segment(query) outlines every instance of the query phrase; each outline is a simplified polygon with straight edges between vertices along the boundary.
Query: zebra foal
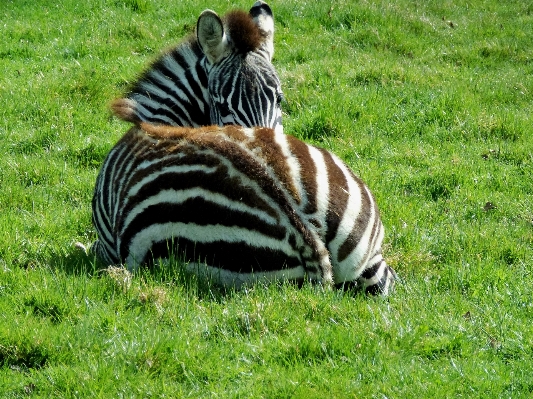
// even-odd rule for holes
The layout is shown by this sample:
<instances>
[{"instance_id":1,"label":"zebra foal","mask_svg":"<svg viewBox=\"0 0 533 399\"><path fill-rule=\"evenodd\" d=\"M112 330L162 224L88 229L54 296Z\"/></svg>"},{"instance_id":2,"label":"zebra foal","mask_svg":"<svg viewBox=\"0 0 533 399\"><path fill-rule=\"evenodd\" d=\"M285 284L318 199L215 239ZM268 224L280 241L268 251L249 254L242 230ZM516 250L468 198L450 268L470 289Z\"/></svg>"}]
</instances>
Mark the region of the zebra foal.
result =
<instances>
[{"instance_id":1,"label":"zebra foal","mask_svg":"<svg viewBox=\"0 0 533 399\"><path fill-rule=\"evenodd\" d=\"M167 258L170 251L187 259L189 269L209 276L223 285L239 286L252 281L281 279L301 280L308 278L326 285L347 286L361 284L367 291L388 294L396 273L384 262L381 252L383 229L376 204L368 188L333 154L283 134L279 101L281 94L279 79L271 63L273 26L272 13L264 2L256 2L248 14L234 13L222 20L211 11L203 12L198 21L196 42L197 58L193 65L198 76L205 72L206 84L195 101L177 89L171 96L170 84L194 86L195 79L181 80L161 72L174 52L168 53L138 81L128 96L113 103L117 115L136 124L109 153L98 176L93 198L93 221L99 237L91 249L99 259L109 265L123 263L132 270L157 258ZM220 125L193 129L169 126L195 126L204 124ZM178 109L184 111L188 118L179 119ZM221 126L235 124L249 127ZM256 36L252 41L246 35Z\"/></svg>"}]
</instances>

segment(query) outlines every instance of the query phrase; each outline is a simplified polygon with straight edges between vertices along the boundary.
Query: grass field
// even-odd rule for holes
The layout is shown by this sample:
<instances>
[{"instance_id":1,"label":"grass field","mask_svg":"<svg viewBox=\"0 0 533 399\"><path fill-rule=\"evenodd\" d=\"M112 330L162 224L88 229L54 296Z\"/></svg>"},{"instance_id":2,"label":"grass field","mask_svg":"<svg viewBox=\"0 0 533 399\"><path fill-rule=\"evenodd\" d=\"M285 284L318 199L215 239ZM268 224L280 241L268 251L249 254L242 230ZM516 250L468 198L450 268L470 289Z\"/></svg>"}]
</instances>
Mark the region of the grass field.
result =
<instances>
[{"instance_id":1,"label":"grass field","mask_svg":"<svg viewBox=\"0 0 533 399\"><path fill-rule=\"evenodd\" d=\"M285 132L337 152L369 185L378 200L386 230L385 256L402 280L388 299L326 291L310 286L256 286L243 292L223 292L181 274L177 266L142 272L130 278L119 270L101 271L72 245L77 241L88 244L96 239L89 210L94 183L101 161L129 125L112 118L107 106L157 53L193 30L198 16L205 7L223 13L237 6L249 8L254 1L89 0L85 1L7 0L0 1L0 316L0 398L173 398L184 397L317 398L321 397L392 398L526 398L533 394L533 93L533 3L520 1L334 1L314 2L270 0L276 20L275 59L287 101L283 104Z\"/></svg>"}]
</instances>

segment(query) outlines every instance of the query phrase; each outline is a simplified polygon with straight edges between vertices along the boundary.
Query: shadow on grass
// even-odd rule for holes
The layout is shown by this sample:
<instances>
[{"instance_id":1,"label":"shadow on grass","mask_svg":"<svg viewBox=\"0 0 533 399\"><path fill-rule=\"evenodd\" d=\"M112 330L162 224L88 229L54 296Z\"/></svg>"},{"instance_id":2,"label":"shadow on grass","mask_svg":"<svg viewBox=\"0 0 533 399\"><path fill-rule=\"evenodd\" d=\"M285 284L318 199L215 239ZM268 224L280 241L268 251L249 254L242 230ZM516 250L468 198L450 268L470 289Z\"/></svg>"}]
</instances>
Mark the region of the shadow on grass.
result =
<instances>
[{"instance_id":1,"label":"shadow on grass","mask_svg":"<svg viewBox=\"0 0 533 399\"><path fill-rule=\"evenodd\" d=\"M167 285L181 287L189 294L196 296L198 299L219 302L235 293L244 292L248 289L259 286L290 285L297 289L301 289L305 286L311 286L315 287L319 285L308 280L267 282L257 281L239 289L232 287L224 287L210 280L207 276L195 273L186 269L187 262L183 259L173 255L166 259L157 259L133 272L129 271L121 265L107 266L98 261L95 256L78 247L73 246L70 252L66 254L53 256L49 262L51 269L73 276L84 276L92 278L100 278L104 276L110 276L113 280L138 279L150 285ZM380 296L378 292L373 292L363 289L354 281L336 285L334 290L341 295L345 295L353 298L370 296L371 297Z\"/></svg>"},{"instance_id":2,"label":"shadow on grass","mask_svg":"<svg viewBox=\"0 0 533 399\"><path fill-rule=\"evenodd\" d=\"M235 289L222 287L211 282L208 278L199 276L185 269L186 262L173 256L164 260L156 260L144 266L133 272L128 271L124 266L120 265L107 266L102 263L92 254L88 253L81 248L73 246L68 254L54 254L48 262L52 270L64 273L71 276L83 276L91 278L100 278L108 276L115 280L120 278L139 279L149 284L160 284L183 287L188 293L194 295L203 300L220 301L229 294L235 291Z\"/></svg>"},{"instance_id":3,"label":"shadow on grass","mask_svg":"<svg viewBox=\"0 0 533 399\"><path fill-rule=\"evenodd\" d=\"M105 269L104 265L100 264L93 255L87 254L83 249L73 245L66 254L64 253L56 253L51 255L48 263L53 270L61 271L68 275L79 276L95 276Z\"/></svg>"}]
</instances>

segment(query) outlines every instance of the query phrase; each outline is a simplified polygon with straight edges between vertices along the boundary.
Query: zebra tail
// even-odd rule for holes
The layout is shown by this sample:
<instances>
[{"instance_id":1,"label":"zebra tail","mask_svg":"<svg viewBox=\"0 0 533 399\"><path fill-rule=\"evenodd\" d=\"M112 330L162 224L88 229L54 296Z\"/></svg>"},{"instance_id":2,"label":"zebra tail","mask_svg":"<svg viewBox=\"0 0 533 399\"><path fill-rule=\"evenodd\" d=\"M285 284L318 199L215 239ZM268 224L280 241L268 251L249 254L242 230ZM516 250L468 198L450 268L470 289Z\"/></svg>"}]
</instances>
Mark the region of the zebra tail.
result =
<instances>
[{"instance_id":1,"label":"zebra tail","mask_svg":"<svg viewBox=\"0 0 533 399\"><path fill-rule=\"evenodd\" d=\"M120 98L115 100L111 103L110 107L113 113L119 118L125 121L131 122L137 124L141 122L141 120L137 111L137 102L133 100L126 98Z\"/></svg>"}]
</instances>

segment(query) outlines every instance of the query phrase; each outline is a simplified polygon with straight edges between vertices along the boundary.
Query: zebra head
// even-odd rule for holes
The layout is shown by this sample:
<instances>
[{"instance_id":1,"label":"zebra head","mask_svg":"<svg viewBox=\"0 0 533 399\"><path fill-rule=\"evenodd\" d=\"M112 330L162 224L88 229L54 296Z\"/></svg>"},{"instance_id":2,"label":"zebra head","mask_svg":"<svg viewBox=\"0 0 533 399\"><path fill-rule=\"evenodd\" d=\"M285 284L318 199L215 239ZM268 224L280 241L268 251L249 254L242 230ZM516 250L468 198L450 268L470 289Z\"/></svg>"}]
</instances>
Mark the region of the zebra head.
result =
<instances>
[{"instance_id":1,"label":"zebra head","mask_svg":"<svg viewBox=\"0 0 533 399\"><path fill-rule=\"evenodd\" d=\"M257 0L248 14L240 10L231 12L222 19L213 11L207 10L200 15L197 24L197 39L205 56L204 65L208 75L208 91L210 99L210 115L211 123L221 125L238 125L247 127L258 126L282 130L281 109L282 92L279 78L271 62L274 50L273 43L274 24L272 11L266 3Z\"/></svg>"},{"instance_id":2,"label":"zebra head","mask_svg":"<svg viewBox=\"0 0 533 399\"><path fill-rule=\"evenodd\" d=\"M186 38L176 46L164 52L142 73L133 81L124 97L114 100L111 105L112 110L120 119L138 124L144 122L160 125L195 127L217 124L236 124L247 127L264 126L281 129L281 116L280 101L282 97L279 80L271 62L274 50L273 43L274 23L271 9L265 2L257 1L248 12L236 11L221 19L212 11L204 11L199 18L197 25L197 33Z\"/></svg>"}]
</instances>

